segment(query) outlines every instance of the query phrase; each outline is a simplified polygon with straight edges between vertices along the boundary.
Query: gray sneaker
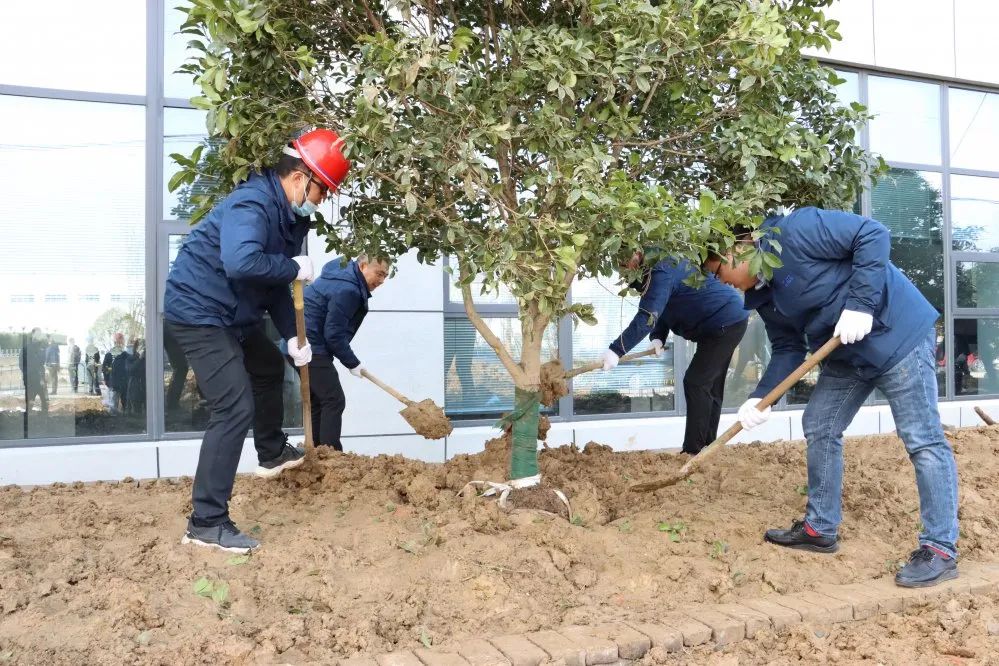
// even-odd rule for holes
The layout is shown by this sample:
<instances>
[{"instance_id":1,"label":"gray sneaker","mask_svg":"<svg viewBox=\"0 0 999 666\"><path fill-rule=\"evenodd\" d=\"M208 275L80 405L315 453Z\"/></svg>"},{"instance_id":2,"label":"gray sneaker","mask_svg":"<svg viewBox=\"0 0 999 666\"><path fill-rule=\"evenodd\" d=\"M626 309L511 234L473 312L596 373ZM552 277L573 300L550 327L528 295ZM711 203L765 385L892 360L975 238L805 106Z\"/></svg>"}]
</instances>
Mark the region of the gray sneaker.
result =
<instances>
[{"instance_id":1,"label":"gray sneaker","mask_svg":"<svg viewBox=\"0 0 999 666\"><path fill-rule=\"evenodd\" d=\"M304 461L304 450L287 444L285 444L280 455L271 460L259 463L255 471L256 475L263 478L272 478L277 476L286 469L290 469L301 465Z\"/></svg>"},{"instance_id":2,"label":"gray sneaker","mask_svg":"<svg viewBox=\"0 0 999 666\"><path fill-rule=\"evenodd\" d=\"M260 542L242 533L231 520L227 520L219 525L208 527L195 526L189 518L187 530L181 541L182 544L193 544L198 546L216 548L228 552L243 554L249 553L260 546Z\"/></svg>"}]
</instances>

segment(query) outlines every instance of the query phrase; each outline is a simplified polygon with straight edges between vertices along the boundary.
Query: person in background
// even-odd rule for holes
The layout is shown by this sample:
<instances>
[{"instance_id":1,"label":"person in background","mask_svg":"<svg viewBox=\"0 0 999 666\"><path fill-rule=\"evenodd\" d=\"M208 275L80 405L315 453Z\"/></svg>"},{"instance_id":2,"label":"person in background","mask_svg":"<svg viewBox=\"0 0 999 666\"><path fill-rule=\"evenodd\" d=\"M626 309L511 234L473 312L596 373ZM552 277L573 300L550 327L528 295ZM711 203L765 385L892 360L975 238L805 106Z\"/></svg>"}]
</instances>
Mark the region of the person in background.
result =
<instances>
[{"instance_id":1,"label":"person in background","mask_svg":"<svg viewBox=\"0 0 999 666\"><path fill-rule=\"evenodd\" d=\"M661 355L669 331L697 344L696 349L683 379L687 411L682 452L695 455L716 438L723 403L726 374L734 352L746 331L748 315L743 308L740 293L709 275L699 289L688 286L684 281L699 270L686 261L667 258L656 263L636 286L642 293L637 312L628 327L610 344L603 357L603 371L617 367L620 358L649 335L657 356ZM635 270L645 261L642 253L636 253L625 267Z\"/></svg>"},{"instance_id":2,"label":"person in background","mask_svg":"<svg viewBox=\"0 0 999 666\"><path fill-rule=\"evenodd\" d=\"M341 441L342 417L346 404L346 399L332 359L337 359L355 377L361 378L363 367L350 345L368 311L368 300L372 294L388 277L390 264L386 259L372 260L362 254L354 261L343 264L343 258L336 258L325 265L318 280L306 287L304 296L307 338L314 351L312 360L309 365L313 435L319 445L329 446L338 452L343 450Z\"/></svg>"},{"instance_id":3,"label":"person in background","mask_svg":"<svg viewBox=\"0 0 999 666\"><path fill-rule=\"evenodd\" d=\"M45 367L46 347L41 330L37 327L32 329L30 334L22 336L22 348L19 355L19 365L25 390L25 404L26 414L31 412L36 398L39 398L42 414L48 414L48 396L45 378Z\"/></svg>"},{"instance_id":4,"label":"person in background","mask_svg":"<svg viewBox=\"0 0 999 666\"><path fill-rule=\"evenodd\" d=\"M51 387L49 391L49 395L56 395L58 387L60 366L60 353L58 344L50 337L45 352L45 365Z\"/></svg>"},{"instance_id":5,"label":"person in background","mask_svg":"<svg viewBox=\"0 0 999 666\"><path fill-rule=\"evenodd\" d=\"M73 393L77 393L79 384L79 371L82 355L80 348L75 342L74 338L69 338L68 343L68 368L70 385Z\"/></svg>"},{"instance_id":6,"label":"person in background","mask_svg":"<svg viewBox=\"0 0 999 666\"><path fill-rule=\"evenodd\" d=\"M125 343L124 334L120 332L115 332L112 337L113 345L111 349L105 354L101 368L104 381L109 393L107 400L107 404L109 411L113 414L118 412L120 403L124 400L115 389L115 384L113 374L114 361L122 354L126 352L124 348Z\"/></svg>"},{"instance_id":7,"label":"person in background","mask_svg":"<svg viewBox=\"0 0 999 666\"><path fill-rule=\"evenodd\" d=\"M127 363L127 374L128 378L126 403L129 413L139 415L145 413L146 391L146 379L145 344L143 339L137 337L132 344L132 350Z\"/></svg>"}]
</instances>

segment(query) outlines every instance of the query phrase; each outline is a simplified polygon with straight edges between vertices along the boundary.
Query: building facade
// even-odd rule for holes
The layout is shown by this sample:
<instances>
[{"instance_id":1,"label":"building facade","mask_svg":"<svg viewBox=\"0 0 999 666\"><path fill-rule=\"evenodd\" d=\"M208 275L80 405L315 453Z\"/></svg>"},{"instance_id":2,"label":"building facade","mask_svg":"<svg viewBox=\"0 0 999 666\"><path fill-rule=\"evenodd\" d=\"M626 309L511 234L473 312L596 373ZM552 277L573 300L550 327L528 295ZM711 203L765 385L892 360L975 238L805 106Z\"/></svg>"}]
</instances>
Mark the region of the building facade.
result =
<instances>
[{"instance_id":1,"label":"building facade","mask_svg":"<svg viewBox=\"0 0 999 666\"><path fill-rule=\"evenodd\" d=\"M183 16L164 0L109 0L100 4L58 0L49 7L60 16L42 54L23 27L37 18L25 5L8 7L0 29L0 233L5 240L0 272L0 484L192 475L207 414L189 370L162 326L163 284L171 261L190 228L185 197L169 193L166 185L175 170L170 153L188 154L205 137L204 116L186 101L196 93L188 76L174 73L185 58L186 37L177 33ZM991 38L999 26L999 4L989 0L840 0L826 14L840 21L843 41L817 56L840 71L843 102L861 101L877 116L863 132L862 142L889 162L891 175L864 192L857 209L885 223L893 233L892 257L940 312L937 355L942 417L953 426L977 423L972 406L999 406L999 68L999 45ZM409 396L441 403L458 427L446 440L430 442L412 433L398 412L401 405L369 383L341 373L348 400L344 429L346 449L363 454L397 454L432 461L481 450L496 417L512 406L512 386L497 358L468 322L459 294L449 283L446 263L426 267L407 255L398 261L396 276L377 291L354 348L368 369ZM571 393L552 410L551 444L601 442L622 450L678 447L683 437L682 375L693 348L677 338L662 359L578 377ZM621 299L614 280L585 280L573 286L572 299L595 303L598 326L553 325L547 334L546 354L574 366L597 358L635 314L636 299ZM755 315L730 369L725 405L732 409L743 401L769 359L765 333ZM813 372L786 397L769 423L738 441L801 438L801 411L816 377ZM496 334L516 352L519 333L514 304L503 293L482 299L478 308ZM893 431L890 410L874 397L856 418L847 434ZM293 433L302 424L297 377L289 367L286 376L286 423ZM311 236L306 249L318 264L329 260L321 239ZM256 464L249 439L241 462L246 470Z\"/></svg>"}]
</instances>

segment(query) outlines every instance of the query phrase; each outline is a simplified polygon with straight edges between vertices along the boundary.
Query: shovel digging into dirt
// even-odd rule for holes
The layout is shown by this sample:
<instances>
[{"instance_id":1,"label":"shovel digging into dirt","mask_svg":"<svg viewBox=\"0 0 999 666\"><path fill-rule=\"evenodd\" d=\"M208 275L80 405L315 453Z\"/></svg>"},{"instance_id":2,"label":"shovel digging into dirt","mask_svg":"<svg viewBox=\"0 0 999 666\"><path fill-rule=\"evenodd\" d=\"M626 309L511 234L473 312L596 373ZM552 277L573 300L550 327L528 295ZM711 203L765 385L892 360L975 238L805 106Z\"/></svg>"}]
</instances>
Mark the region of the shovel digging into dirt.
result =
<instances>
[{"instance_id":1,"label":"shovel digging into dirt","mask_svg":"<svg viewBox=\"0 0 999 666\"><path fill-rule=\"evenodd\" d=\"M429 399L418 402L411 400L395 389L381 381L366 370L362 370L362 375L377 386L407 406L400 413L416 433L432 440L444 438L454 430L451 422L446 416L442 408Z\"/></svg>"},{"instance_id":2,"label":"shovel digging into dirt","mask_svg":"<svg viewBox=\"0 0 999 666\"><path fill-rule=\"evenodd\" d=\"M595 361L566 372L560 360L554 360L541 365L541 403L550 407L560 398L569 394L568 380L581 374L599 369L604 366L602 361ZM627 355L621 357L619 362L626 362L635 360L655 354L655 349L650 349L645 351Z\"/></svg>"},{"instance_id":3,"label":"shovel digging into dirt","mask_svg":"<svg viewBox=\"0 0 999 666\"><path fill-rule=\"evenodd\" d=\"M303 415L304 441L306 452L310 452L314 447L315 443L313 438L311 408L311 397L309 367L306 365L299 368ZM296 279L293 283L293 299L295 312L297 340L300 348L304 347L307 343L306 336L306 327L304 317L304 282Z\"/></svg>"},{"instance_id":4,"label":"shovel digging into dirt","mask_svg":"<svg viewBox=\"0 0 999 666\"><path fill-rule=\"evenodd\" d=\"M679 471L670 477L631 485L628 490L635 492L649 492L673 485L691 476L694 471L719 451L736 435L743 429L741 422L737 421L696 456L683 465ZM807 359L777 386L764 396L756 406L758 410L763 411L775 403L799 380L823 360L841 344L840 337L833 337Z\"/></svg>"}]
</instances>

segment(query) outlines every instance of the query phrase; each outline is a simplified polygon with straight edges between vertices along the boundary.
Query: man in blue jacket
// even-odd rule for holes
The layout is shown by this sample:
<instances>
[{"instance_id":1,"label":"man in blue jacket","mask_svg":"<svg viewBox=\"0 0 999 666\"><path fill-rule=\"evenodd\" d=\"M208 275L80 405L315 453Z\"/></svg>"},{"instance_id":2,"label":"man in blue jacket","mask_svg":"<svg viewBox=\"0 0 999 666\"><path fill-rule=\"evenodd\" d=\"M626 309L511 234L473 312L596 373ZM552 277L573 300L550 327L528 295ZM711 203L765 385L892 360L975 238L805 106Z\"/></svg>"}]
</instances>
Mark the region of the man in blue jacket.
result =
<instances>
[{"instance_id":1,"label":"man in blue jacket","mask_svg":"<svg viewBox=\"0 0 999 666\"><path fill-rule=\"evenodd\" d=\"M741 294L710 275L699 289L692 288L683 282L697 271L689 262L666 259L655 264L640 286L642 293L638 311L629 326L610 345L603 358L605 371L616 367L620 358L649 334L656 356L661 356L665 340L671 330L677 335L696 343L696 351L688 367L683 380L687 411L683 452L695 455L705 446L715 439L722 408L726 375L733 353L746 331L748 315L744 308ZM636 253L627 266L636 269L643 262L643 255Z\"/></svg>"},{"instance_id":2,"label":"man in blue jacket","mask_svg":"<svg viewBox=\"0 0 999 666\"><path fill-rule=\"evenodd\" d=\"M937 407L935 309L889 259L890 238L888 229L877 221L850 213L804 208L787 215L767 218L758 246L773 253L779 246L783 267L774 270L771 280L750 273L745 250L753 250L750 236L723 260L712 256L706 264L721 280L746 292L746 309L756 309L765 323L773 354L759 385L739 411L739 419L747 430L767 420L771 410L756 410L758 401L831 336L839 336L843 344L827 358L802 418L807 445L808 499L805 518L786 529L767 530L765 539L777 545L826 553L837 551L843 475L842 434L871 392L879 388L889 401L897 429L915 469L922 525L919 546L896 576L896 584L908 587L930 586L957 576L956 562L958 481L954 457L943 431Z\"/></svg>"},{"instance_id":3,"label":"man in blue jacket","mask_svg":"<svg viewBox=\"0 0 999 666\"><path fill-rule=\"evenodd\" d=\"M356 377L361 378L363 366L353 351L350 344L368 312L368 298L387 279L390 265L386 260L371 261L363 255L345 264L343 258L334 259L324 266L320 278L306 288L304 296L307 337L314 354L309 365L313 430L318 445L330 446L337 451L343 451L341 439L342 417L346 404L345 396L333 363L334 357Z\"/></svg>"},{"instance_id":4,"label":"man in blue jacket","mask_svg":"<svg viewBox=\"0 0 999 666\"><path fill-rule=\"evenodd\" d=\"M244 440L252 422L259 464L257 474L268 478L303 462L303 452L289 445L282 430L284 357L264 331L262 318L267 312L288 346L288 353L298 367L308 364L312 350L297 345L294 310L289 285L294 280L311 280L314 271L308 256L299 256L309 227L309 219L331 190L336 190L349 168L339 138L331 130L319 129L304 134L287 147L275 168L253 174L210 212L188 236L168 274L164 304L165 327L182 349L212 412L202 445L193 486L193 510L182 542L245 553L259 546L259 542L240 532L229 517L228 506Z\"/></svg>"}]
</instances>

